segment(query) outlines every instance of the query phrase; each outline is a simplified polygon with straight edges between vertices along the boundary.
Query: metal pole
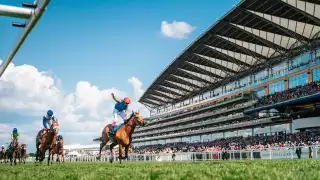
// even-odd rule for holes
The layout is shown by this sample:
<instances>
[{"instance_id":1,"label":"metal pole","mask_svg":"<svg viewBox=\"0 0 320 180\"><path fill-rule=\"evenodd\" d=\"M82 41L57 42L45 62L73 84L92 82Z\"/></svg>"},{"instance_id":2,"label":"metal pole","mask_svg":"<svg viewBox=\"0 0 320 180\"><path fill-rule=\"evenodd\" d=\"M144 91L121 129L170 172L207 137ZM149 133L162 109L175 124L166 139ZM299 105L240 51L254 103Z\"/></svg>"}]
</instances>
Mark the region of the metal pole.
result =
<instances>
[{"instance_id":1,"label":"metal pole","mask_svg":"<svg viewBox=\"0 0 320 180\"><path fill-rule=\"evenodd\" d=\"M23 31L21 36L14 48L12 52L10 52L6 60L0 67L0 78L8 66L19 49L23 43L26 38L29 34L38 21L45 10L50 1L51 0L43 0L41 5L36 10L35 14L33 15Z\"/></svg>"},{"instance_id":2,"label":"metal pole","mask_svg":"<svg viewBox=\"0 0 320 180\"><path fill-rule=\"evenodd\" d=\"M31 18L31 17L33 13L33 11L34 10L25 8L12 6L2 5L0 3L0 16L6 16L10 17L19 18L27 19Z\"/></svg>"}]
</instances>

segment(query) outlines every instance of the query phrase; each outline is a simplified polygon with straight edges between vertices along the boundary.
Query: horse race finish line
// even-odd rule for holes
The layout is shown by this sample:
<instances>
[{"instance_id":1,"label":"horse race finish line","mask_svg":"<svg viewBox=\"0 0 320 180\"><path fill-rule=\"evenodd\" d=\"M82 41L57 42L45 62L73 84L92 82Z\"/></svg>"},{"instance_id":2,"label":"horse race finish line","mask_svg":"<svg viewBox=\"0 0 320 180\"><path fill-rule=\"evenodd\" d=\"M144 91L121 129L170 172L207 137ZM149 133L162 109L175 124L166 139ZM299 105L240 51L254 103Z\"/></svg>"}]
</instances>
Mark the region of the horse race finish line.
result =
<instances>
[{"instance_id":1,"label":"horse race finish line","mask_svg":"<svg viewBox=\"0 0 320 180\"><path fill-rule=\"evenodd\" d=\"M61 179L119 179L124 180L128 179L132 180L153 179L196 179L201 180L208 179L234 179L247 180L270 179L275 180L298 179L315 180L320 177L320 160L282 160L246 161L221 161L199 162L173 162L161 163L129 162L125 162L122 164L115 164L96 162L98 163L73 163L55 164L49 167L45 165L36 166L32 163L28 163L24 165L20 165L11 167L7 165L0 165L0 179L15 180L52 179L56 180Z\"/></svg>"}]
</instances>

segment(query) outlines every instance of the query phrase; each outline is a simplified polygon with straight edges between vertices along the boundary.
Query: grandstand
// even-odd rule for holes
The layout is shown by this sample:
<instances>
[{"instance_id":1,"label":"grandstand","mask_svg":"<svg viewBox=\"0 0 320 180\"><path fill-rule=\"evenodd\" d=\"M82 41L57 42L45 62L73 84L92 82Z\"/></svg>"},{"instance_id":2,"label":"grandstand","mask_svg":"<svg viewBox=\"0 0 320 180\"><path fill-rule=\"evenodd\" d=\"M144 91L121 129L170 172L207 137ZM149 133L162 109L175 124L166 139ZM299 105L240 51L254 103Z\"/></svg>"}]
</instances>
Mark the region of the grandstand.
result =
<instances>
[{"instance_id":1,"label":"grandstand","mask_svg":"<svg viewBox=\"0 0 320 180\"><path fill-rule=\"evenodd\" d=\"M317 143L320 139L319 129L320 69L320 1L314 0L243 0L221 18L182 52L150 85L138 101L151 109L151 116L148 120L148 126L136 128L133 137L133 145L137 153L150 153L167 148L172 150L177 149L204 148L209 147L216 151L225 148L245 148L290 143Z\"/></svg>"}]
</instances>

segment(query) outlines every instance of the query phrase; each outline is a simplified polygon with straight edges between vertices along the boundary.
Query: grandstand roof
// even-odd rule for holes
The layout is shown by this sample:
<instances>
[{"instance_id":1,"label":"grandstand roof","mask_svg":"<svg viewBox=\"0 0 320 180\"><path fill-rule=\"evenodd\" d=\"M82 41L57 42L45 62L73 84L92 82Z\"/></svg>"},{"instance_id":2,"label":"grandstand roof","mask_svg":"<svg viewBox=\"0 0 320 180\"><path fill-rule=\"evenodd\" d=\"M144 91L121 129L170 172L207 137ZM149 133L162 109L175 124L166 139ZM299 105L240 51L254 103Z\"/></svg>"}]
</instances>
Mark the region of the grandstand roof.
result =
<instances>
[{"instance_id":1,"label":"grandstand roof","mask_svg":"<svg viewBox=\"0 0 320 180\"><path fill-rule=\"evenodd\" d=\"M233 78L239 78L239 75L245 75L274 63L274 59L278 59L289 52L289 50L311 43L320 37L320 0L243 0L236 6L220 19L183 51L151 84L138 101L149 107L153 108L172 103L178 102L197 94L230 82Z\"/></svg>"}]
</instances>

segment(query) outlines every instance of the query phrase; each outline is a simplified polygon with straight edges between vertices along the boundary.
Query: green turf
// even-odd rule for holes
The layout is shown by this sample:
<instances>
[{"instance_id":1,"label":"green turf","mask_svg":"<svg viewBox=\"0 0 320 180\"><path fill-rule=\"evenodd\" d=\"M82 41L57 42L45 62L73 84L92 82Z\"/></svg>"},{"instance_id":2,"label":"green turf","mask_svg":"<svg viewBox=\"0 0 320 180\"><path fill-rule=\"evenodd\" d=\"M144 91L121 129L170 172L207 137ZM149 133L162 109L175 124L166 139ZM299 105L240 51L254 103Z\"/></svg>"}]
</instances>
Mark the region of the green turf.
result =
<instances>
[{"instance_id":1,"label":"green turf","mask_svg":"<svg viewBox=\"0 0 320 180\"><path fill-rule=\"evenodd\" d=\"M11 179L17 180L38 179L46 180L65 179L118 179L126 180L143 179L194 179L198 180L209 179L220 179L227 180L231 179L244 180L254 179L279 180L292 179L307 180L320 179L320 160L265 160L263 161L222 161L200 162L180 162L168 163L159 162L155 163L147 162L124 162L122 165L117 162L112 164L104 162L105 163L67 163L59 165L55 164L49 167L45 165L36 166L32 163L10 167L9 165L0 165L0 179L10 180Z\"/></svg>"}]
</instances>

